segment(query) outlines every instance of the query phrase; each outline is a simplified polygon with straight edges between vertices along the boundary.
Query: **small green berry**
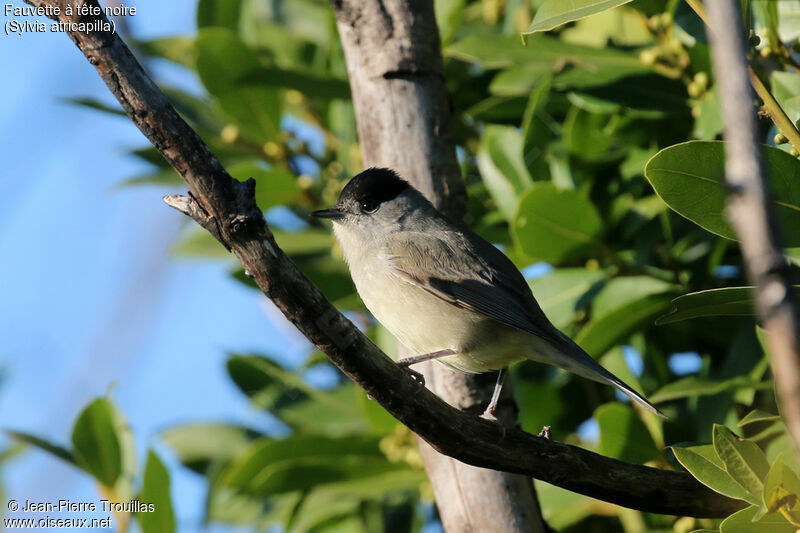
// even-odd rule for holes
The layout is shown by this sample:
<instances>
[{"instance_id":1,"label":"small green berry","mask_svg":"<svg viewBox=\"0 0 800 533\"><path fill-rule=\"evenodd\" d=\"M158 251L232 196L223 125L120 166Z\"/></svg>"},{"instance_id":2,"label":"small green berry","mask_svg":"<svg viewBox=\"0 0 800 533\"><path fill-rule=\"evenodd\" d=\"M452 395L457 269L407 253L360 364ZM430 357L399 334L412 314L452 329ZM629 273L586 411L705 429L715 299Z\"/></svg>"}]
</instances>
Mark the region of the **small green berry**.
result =
<instances>
[{"instance_id":1,"label":"small green berry","mask_svg":"<svg viewBox=\"0 0 800 533\"><path fill-rule=\"evenodd\" d=\"M653 15L648 19L647 24L649 28L653 31L659 31L662 27L662 21L659 15Z\"/></svg>"},{"instance_id":2,"label":"small green berry","mask_svg":"<svg viewBox=\"0 0 800 533\"><path fill-rule=\"evenodd\" d=\"M795 148L792 148L789 152L792 156L796 157L800 156L800 152Z\"/></svg>"},{"instance_id":3,"label":"small green berry","mask_svg":"<svg viewBox=\"0 0 800 533\"><path fill-rule=\"evenodd\" d=\"M687 87L687 92L691 98L697 98L702 95L703 89L697 82L693 81Z\"/></svg>"},{"instance_id":4,"label":"small green berry","mask_svg":"<svg viewBox=\"0 0 800 533\"><path fill-rule=\"evenodd\" d=\"M658 58L658 52L653 49L647 49L640 52L639 58L642 63L647 66L651 66L655 64Z\"/></svg>"},{"instance_id":5,"label":"small green berry","mask_svg":"<svg viewBox=\"0 0 800 533\"><path fill-rule=\"evenodd\" d=\"M776 145L786 144L788 142L788 138L783 134L779 133L775 135L773 140Z\"/></svg>"},{"instance_id":6,"label":"small green berry","mask_svg":"<svg viewBox=\"0 0 800 533\"><path fill-rule=\"evenodd\" d=\"M749 38L749 43L751 47L756 47L760 45L761 41L760 37L758 35L754 35Z\"/></svg>"},{"instance_id":7,"label":"small green berry","mask_svg":"<svg viewBox=\"0 0 800 533\"><path fill-rule=\"evenodd\" d=\"M668 12L667 12L660 14L661 24L664 28L669 27L672 23L672 14Z\"/></svg>"},{"instance_id":8,"label":"small green berry","mask_svg":"<svg viewBox=\"0 0 800 533\"><path fill-rule=\"evenodd\" d=\"M693 79L696 84L702 89L706 89L708 85L709 78L707 72L701 71L696 73Z\"/></svg>"}]
</instances>

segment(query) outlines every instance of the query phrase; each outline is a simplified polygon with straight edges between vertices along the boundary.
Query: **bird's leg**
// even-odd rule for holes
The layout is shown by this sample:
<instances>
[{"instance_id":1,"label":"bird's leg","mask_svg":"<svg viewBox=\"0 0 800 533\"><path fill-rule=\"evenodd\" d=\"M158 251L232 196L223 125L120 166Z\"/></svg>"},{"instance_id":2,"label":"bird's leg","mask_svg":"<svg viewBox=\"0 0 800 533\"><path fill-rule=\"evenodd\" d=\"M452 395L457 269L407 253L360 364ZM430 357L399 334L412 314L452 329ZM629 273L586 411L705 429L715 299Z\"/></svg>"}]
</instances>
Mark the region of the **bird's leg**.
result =
<instances>
[{"instance_id":1,"label":"bird's leg","mask_svg":"<svg viewBox=\"0 0 800 533\"><path fill-rule=\"evenodd\" d=\"M415 380L424 386L425 382L424 375L409 368L411 365L438 358L450 355L454 355L456 352L450 348L429 353L409 357L398 360L397 364Z\"/></svg>"},{"instance_id":2,"label":"bird's leg","mask_svg":"<svg viewBox=\"0 0 800 533\"><path fill-rule=\"evenodd\" d=\"M505 369L499 369L495 387L489 404L481 416L483 418L493 421L497 421L495 414L499 401L505 378Z\"/></svg>"}]
</instances>

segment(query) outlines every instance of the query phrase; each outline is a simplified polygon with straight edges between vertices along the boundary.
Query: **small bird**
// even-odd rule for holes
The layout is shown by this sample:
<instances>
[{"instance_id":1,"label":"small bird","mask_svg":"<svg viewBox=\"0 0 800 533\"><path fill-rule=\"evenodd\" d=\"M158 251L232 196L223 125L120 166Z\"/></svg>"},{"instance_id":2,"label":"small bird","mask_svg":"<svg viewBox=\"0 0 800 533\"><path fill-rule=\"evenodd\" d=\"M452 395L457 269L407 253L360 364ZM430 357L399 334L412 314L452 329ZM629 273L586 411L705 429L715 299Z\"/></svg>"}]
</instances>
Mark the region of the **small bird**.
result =
<instances>
[{"instance_id":1,"label":"small bird","mask_svg":"<svg viewBox=\"0 0 800 533\"><path fill-rule=\"evenodd\" d=\"M417 355L399 360L398 364L418 380L422 377L408 366L431 359L459 371L471 373L500 371L494 393L483 417L493 420L503 382L504 370L509 364L526 359L550 364L589 379L617 387L634 402L650 412L663 416L652 404L598 363L550 322L538 304L520 271L500 250L473 232L448 220L423 195L389 168L369 168L347 182L333 208L311 212L312 216L330 219L359 294L370 313L404 345Z\"/></svg>"}]
</instances>

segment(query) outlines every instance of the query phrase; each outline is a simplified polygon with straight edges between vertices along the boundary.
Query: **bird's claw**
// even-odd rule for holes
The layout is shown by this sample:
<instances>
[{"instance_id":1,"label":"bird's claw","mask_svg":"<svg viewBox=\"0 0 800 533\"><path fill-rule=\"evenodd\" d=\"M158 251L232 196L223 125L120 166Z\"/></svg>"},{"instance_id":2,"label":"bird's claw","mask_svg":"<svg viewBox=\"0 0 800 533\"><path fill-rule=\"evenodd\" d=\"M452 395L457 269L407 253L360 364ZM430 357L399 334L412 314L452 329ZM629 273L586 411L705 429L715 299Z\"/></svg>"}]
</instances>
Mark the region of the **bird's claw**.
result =
<instances>
[{"instance_id":1,"label":"bird's claw","mask_svg":"<svg viewBox=\"0 0 800 533\"><path fill-rule=\"evenodd\" d=\"M538 436L546 439L550 440L551 436L551 427L549 426L543 426L542 430L539 432Z\"/></svg>"},{"instance_id":2,"label":"bird's claw","mask_svg":"<svg viewBox=\"0 0 800 533\"><path fill-rule=\"evenodd\" d=\"M401 366L402 369L416 382L423 387L425 386L425 377L421 373L414 370L406 366Z\"/></svg>"}]
</instances>

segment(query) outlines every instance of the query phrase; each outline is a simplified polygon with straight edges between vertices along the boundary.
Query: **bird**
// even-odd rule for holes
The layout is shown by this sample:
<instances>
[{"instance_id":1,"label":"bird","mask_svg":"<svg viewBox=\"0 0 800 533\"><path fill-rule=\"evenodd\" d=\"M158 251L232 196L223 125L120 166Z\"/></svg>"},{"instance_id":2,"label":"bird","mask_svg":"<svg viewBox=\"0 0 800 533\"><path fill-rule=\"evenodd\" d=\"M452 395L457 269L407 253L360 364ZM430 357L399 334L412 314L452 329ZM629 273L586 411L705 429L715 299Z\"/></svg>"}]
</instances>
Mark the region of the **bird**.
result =
<instances>
[{"instance_id":1,"label":"bird","mask_svg":"<svg viewBox=\"0 0 800 533\"><path fill-rule=\"evenodd\" d=\"M496 421L495 414L507 367L517 361L528 360L549 364L588 379L617 388L645 410L663 417L661 412L632 388L599 364L577 344L553 325L540 307L523 275L501 250L470 230L450 220L433 206L428 199L392 169L372 167L348 180L333 207L311 212L311 216L330 220L359 296L370 312L397 340L417 355L398 360L397 364L421 382L421 374L409 368L415 363L432 360L458 371L470 373L498 372L498 379L491 399L481 417Z\"/></svg>"}]
</instances>

